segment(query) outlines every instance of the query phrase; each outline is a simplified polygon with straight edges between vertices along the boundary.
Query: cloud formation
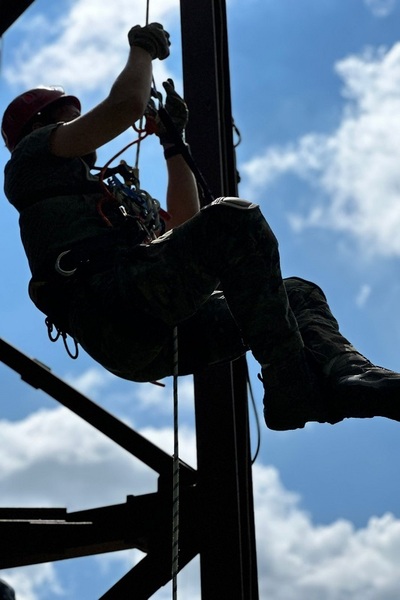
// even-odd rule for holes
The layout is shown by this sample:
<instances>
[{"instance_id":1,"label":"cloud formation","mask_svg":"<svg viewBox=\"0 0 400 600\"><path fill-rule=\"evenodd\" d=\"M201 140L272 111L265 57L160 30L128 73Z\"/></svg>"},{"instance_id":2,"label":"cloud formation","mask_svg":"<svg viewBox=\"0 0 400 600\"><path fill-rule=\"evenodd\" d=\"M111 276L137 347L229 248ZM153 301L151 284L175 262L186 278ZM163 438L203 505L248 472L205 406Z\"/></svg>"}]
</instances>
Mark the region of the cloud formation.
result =
<instances>
[{"instance_id":1,"label":"cloud formation","mask_svg":"<svg viewBox=\"0 0 400 600\"><path fill-rule=\"evenodd\" d=\"M364 0L366 6L371 12L375 17L382 18L389 16L393 11L396 5L397 0Z\"/></svg>"},{"instance_id":2,"label":"cloud formation","mask_svg":"<svg viewBox=\"0 0 400 600\"><path fill-rule=\"evenodd\" d=\"M365 528L357 530L349 521L339 520L324 526L314 524L310 516L299 507L300 497L285 489L275 468L257 463L254 468L254 488L260 588L260 598L269 597L280 600L341 600L345 597L354 600L394 599L398 597L400 578L397 565L400 555L400 521L389 514L372 518ZM155 489L155 477L138 462L62 407L51 410L42 410L16 422L0 421L0 494L2 506L67 506L69 510L106 504L124 502L126 493L146 493ZM40 600L51 587L56 597L60 586L56 565L42 565L35 568L12 570L3 575L18 589L18 600ZM158 429L153 427L141 432L169 453L172 443L171 428ZM182 573L180 587L194 600L201 598L195 588L193 566ZM186 428L182 431L181 444L189 458L195 455L195 433ZM158 598L168 597L169 590L162 590ZM127 561L126 556L115 555L114 560Z\"/></svg>"},{"instance_id":3,"label":"cloud formation","mask_svg":"<svg viewBox=\"0 0 400 600\"><path fill-rule=\"evenodd\" d=\"M61 85L79 94L107 89L124 65L128 54L127 33L132 26L138 24L144 25L146 20L145 4L139 0L118 0L108 3L99 3L94 0L78 0L69 4L69 11L65 5L58 15L44 13L32 19L24 19L19 26L23 29L24 43L17 47L11 63L4 67L3 76L7 82L15 88L26 89L42 84L53 85ZM179 5L177 0L159 0L152 3L149 20L163 23L166 28L174 26ZM167 77L166 68L163 62L155 61L154 65L155 71L163 79Z\"/></svg>"},{"instance_id":4,"label":"cloud formation","mask_svg":"<svg viewBox=\"0 0 400 600\"><path fill-rule=\"evenodd\" d=\"M292 210L289 219L294 230L299 231L306 227L320 227L348 234L359 243L365 252L386 257L400 255L400 171L398 167L400 159L399 141L400 133L400 43L389 49L368 49L360 56L350 56L337 63L335 68L344 83L343 90L344 106L341 122L335 131L325 135L309 133L287 146L269 147L240 167L245 177L246 196L253 197L263 191L278 178L292 173L310 186L311 206L306 214Z\"/></svg>"},{"instance_id":5,"label":"cloud formation","mask_svg":"<svg viewBox=\"0 0 400 600\"><path fill-rule=\"evenodd\" d=\"M400 522L389 514L379 517L372 517L365 528L356 531L350 522L342 520L323 526L315 526L308 514L299 509L297 496L283 488L276 470L256 465L254 476L256 511L256 525L258 541L258 555L260 570L260 597L278 600L341 600L345 598L372 600L379 598L394 600L398 595L400 579L396 566L400 549Z\"/></svg>"},{"instance_id":6,"label":"cloud formation","mask_svg":"<svg viewBox=\"0 0 400 600\"><path fill-rule=\"evenodd\" d=\"M2 571L2 577L16 592L16 600L39 600L46 592L52 595L53 598L63 597L63 591L58 579L56 569L53 564L43 564L30 566L18 569Z\"/></svg>"}]
</instances>

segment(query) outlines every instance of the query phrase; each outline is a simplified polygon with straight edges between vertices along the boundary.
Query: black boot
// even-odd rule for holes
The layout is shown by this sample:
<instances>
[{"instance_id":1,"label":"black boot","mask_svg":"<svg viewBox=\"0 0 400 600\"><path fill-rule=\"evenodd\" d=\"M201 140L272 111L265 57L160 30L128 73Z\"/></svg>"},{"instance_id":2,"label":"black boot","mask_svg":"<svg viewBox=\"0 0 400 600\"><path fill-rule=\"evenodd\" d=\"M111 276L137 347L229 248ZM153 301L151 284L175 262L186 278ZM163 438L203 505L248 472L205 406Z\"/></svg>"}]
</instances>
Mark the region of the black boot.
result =
<instances>
[{"instance_id":1,"label":"black boot","mask_svg":"<svg viewBox=\"0 0 400 600\"><path fill-rule=\"evenodd\" d=\"M304 350L288 357L285 362L275 363L263 367L261 378L265 389L264 402L264 417L267 427L273 430L288 430L302 428L309 421L316 421L325 422L327 417L324 410L323 397L323 392L318 378L307 358L306 352Z\"/></svg>"},{"instance_id":2,"label":"black boot","mask_svg":"<svg viewBox=\"0 0 400 600\"><path fill-rule=\"evenodd\" d=\"M346 418L371 418L377 416L386 417L400 422L400 374L379 366L375 366L363 356L356 352L346 352L332 360L327 377L328 391L331 397L330 410L336 421Z\"/></svg>"},{"instance_id":3,"label":"black boot","mask_svg":"<svg viewBox=\"0 0 400 600\"><path fill-rule=\"evenodd\" d=\"M400 421L400 374L379 366L375 366L358 352L345 352L331 361L328 374L320 374L304 352L291 357L283 364L266 366L262 370L262 380L265 388L264 405L264 416L267 427L274 430L290 430L304 427L307 422L314 422L335 424L347 418L372 418L378 416Z\"/></svg>"}]
</instances>

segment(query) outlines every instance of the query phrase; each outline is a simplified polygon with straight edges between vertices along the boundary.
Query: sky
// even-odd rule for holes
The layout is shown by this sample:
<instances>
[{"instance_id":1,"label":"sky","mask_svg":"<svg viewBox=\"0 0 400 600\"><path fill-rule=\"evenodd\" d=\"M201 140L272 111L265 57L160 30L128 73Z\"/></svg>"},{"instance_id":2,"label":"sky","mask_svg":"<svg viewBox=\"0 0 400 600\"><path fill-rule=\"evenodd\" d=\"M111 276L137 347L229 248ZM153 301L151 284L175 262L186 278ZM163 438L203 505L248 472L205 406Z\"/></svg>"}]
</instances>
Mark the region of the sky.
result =
<instances>
[{"instance_id":1,"label":"sky","mask_svg":"<svg viewBox=\"0 0 400 600\"><path fill-rule=\"evenodd\" d=\"M303 277L321 285L345 336L374 363L399 371L400 305L400 79L399 0L248 0L227 2L233 116L242 136L237 152L241 196L259 204L279 240L283 274ZM300 431L272 432L261 423L261 449L253 468L260 597L280 600L394 600L399 597L400 521L400 423L380 418L348 421L333 425L310 424ZM73 510L124 502L127 495L154 491L157 480L153 472L53 400L22 382L17 374L0 363L0 506L58 506ZM146 4L139 0L104 2L89 0L36 1L3 37L0 79L0 111L18 94L37 85L61 85L81 98L84 111L104 98L127 57L127 32L132 25L145 23ZM19 238L17 214L1 194L0 218L3 228L0 238L0 337L50 367L53 371L169 453L173 451L172 383L167 379L165 388L119 380L97 365L82 350L76 362L69 359L62 345L49 342L41 313L30 303L27 293L28 269ZM18 600L96 600L141 558L131 551L2 571L0 575L15 587ZM171 56L165 62L154 61L156 87L172 76L179 92L182 88L179 6L177 0L152 0L149 20L161 22L172 36ZM140 164L142 185L162 202L166 183L164 160L156 139L149 138L141 145ZM181 459L196 467L192 378L184 377L179 386ZM201 598L197 559L178 575L178 598L196 600ZM104 163L134 137L129 131L99 152L99 165ZM248 358L258 417L262 420L262 385L257 379L257 364ZM172 598L169 584L154 595L155 600ZM8 159L7 149L0 148L2 166ZM124 159L133 164L136 155L132 149ZM255 449L258 437L252 425L252 444Z\"/></svg>"}]
</instances>

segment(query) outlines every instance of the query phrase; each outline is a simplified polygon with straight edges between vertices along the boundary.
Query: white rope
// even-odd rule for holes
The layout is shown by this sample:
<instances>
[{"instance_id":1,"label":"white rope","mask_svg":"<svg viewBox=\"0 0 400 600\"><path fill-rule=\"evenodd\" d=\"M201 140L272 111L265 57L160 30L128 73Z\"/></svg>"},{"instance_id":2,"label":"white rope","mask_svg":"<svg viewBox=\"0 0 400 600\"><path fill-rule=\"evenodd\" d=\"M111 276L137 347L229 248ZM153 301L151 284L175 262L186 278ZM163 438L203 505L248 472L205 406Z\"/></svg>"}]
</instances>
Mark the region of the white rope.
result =
<instances>
[{"instance_id":1,"label":"white rope","mask_svg":"<svg viewBox=\"0 0 400 600\"><path fill-rule=\"evenodd\" d=\"M140 138L136 148L135 169L136 169L138 173L139 168L139 161L141 145L141 141ZM147 26L149 23L150 1L151 0L147 0L146 5L146 10L145 25ZM139 129L142 130L144 118L142 115L139 122ZM153 84L154 82L154 76L153 78Z\"/></svg>"},{"instance_id":2,"label":"white rope","mask_svg":"<svg viewBox=\"0 0 400 600\"><path fill-rule=\"evenodd\" d=\"M177 577L179 569L179 500L180 502L179 493L180 489L179 472L179 431L178 380L178 331L176 326L173 333L173 406L174 438L173 468L172 513L172 582L173 600L177 600Z\"/></svg>"}]
</instances>

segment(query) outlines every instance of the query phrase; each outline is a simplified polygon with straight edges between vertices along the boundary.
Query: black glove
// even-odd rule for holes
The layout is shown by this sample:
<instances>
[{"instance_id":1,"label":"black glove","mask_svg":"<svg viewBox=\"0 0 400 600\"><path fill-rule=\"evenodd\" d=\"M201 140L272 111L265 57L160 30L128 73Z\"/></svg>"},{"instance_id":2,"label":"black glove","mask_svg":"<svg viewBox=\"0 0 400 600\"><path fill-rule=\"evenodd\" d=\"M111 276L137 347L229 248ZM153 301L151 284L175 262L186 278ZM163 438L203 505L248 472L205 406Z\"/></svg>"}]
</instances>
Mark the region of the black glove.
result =
<instances>
[{"instance_id":1,"label":"black glove","mask_svg":"<svg viewBox=\"0 0 400 600\"><path fill-rule=\"evenodd\" d=\"M186 104L183 98L175 91L173 79L169 79L162 83L166 93L165 109L168 114L168 126L161 119L156 108L153 100L150 100L145 114L147 121L152 123L152 128L159 138L162 145L175 143L177 138L182 138L184 130L188 122L189 112Z\"/></svg>"},{"instance_id":2,"label":"black glove","mask_svg":"<svg viewBox=\"0 0 400 600\"><path fill-rule=\"evenodd\" d=\"M157 58L163 60L169 56L170 38L169 33L164 30L162 25L158 23L152 23L143 27L136 25L128 32L128 39L130 46L137 46L147 51L153 59Z\"/></svg>"}]
</instances>

